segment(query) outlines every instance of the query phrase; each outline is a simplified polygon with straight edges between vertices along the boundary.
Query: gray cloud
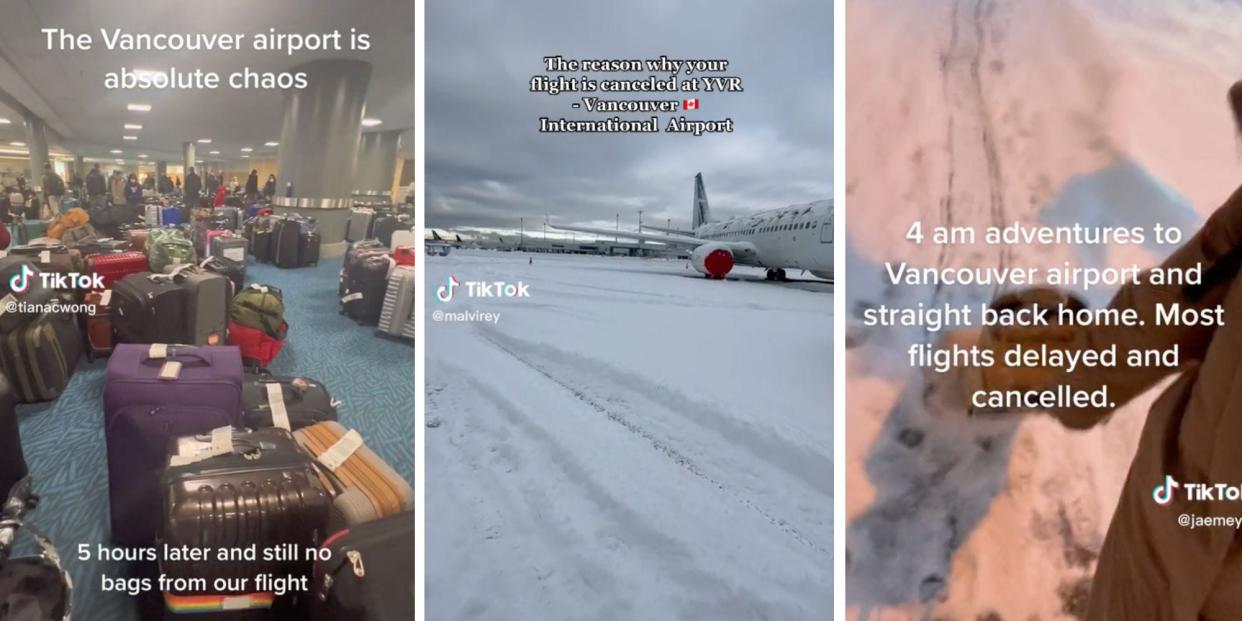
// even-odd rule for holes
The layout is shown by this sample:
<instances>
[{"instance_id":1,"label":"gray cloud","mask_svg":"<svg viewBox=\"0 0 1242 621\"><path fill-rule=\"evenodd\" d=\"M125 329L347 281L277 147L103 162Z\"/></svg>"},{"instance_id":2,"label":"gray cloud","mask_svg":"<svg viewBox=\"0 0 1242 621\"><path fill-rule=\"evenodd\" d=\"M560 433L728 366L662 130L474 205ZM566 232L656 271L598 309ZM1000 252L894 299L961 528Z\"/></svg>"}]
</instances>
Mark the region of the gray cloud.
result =
<instances>
[{"instance_id":1,"label":"gray cloud","mask_svg":"<svg viewBox=\"0 0 1242 621\"><path fill-rule=\"evenodd\" d=\"M736 2L641 0L622 3L587 3L563 0L518 3L488 0L468 3L427 3L426 89L427 221L428 227L516 228L519 217L541 221L546 213L553 222L612 223L617 213L633 227L640 208L651 223L672 217L674 225L688 225L694 173L703 171L714 216L721 217L829 197L832 185L832 3L815 0ZM577 94L554 97L528 92L529 77L542 72L542 57L557 54L570 58L725 58L731 60L729 74L744 78L744 94L700 94L701 110L686 116L701 119L734 118L735 132L715 135L602 135L538 134L538 116L590 119L603 117L570 108ZM642 74L612 74L634 79Z\"/></svg>"}]
</instances>

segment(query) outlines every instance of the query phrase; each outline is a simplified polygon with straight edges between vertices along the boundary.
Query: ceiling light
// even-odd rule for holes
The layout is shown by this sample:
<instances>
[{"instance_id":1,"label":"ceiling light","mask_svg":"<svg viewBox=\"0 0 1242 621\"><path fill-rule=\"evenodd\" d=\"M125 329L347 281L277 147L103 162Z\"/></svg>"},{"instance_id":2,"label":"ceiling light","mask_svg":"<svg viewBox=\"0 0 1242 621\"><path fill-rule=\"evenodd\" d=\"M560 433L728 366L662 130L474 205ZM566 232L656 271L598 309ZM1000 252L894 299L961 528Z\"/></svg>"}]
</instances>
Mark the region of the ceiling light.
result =
<instances>
[{"instance_id":1,"label":"ceiling light","mask_svg":"<svg viewBox=\"0 0 1242 621\"><path fill-rule=\"evenodd\" d=\"M140 130L144 127L139 124L126 123L124 126L124 129L131 130Z\"/></svg>"},{"instance_id":2,"label":"ceiling light","mask_svg":"<svg viewBox=\"0 0 1242 621\"><path fill-rule=\"evenodd\" d=\"M146 154L139 154L138 157L144 159L148 157L148 155Z\"/></svg>"},{"instance_id":3,"label":"ceiling light","mask_svg":"<svg viewBox=\"0 0 1242 621\"><path fill-rule=\"evenodd\" d=\"M118 164L124 164L124 160L122 159L117 159L113 161Z\"/></svg>"},{"instance_id":4,"label":"ceiling light","mask_svg":"<svg viewBox=\"0 0 1242 621\"><path fill-rule=\"evenodd\" d=\"M0 117L0 125L5 125L12 124L10 120L6 118Z\"/></svg>"},{"instance_id":5,"label":"ceiling light","mask_svg":"<svg viewBox=\"0 0 1242 621\"><path fill-rule=\"evenodd\" d=\"M361 122L362 126L367 127L373 127L382 124L382 120L378 119L370 118L364 118Z\"/></svg>"},{"instance_id":6,"label":"ceiling light","mask_svg":"<svg viewBox=\"0 0 1242 621\"><path fill-rule=\"evenodd\" d=\"M202 138L197 140L197 143L202 144L211 144L212 140L208 138Z\"/></svg>"},{"instance_id":7,"label":"ceiling light","mask_svg":"<svg viewBox=\"0 0 1242 621\"><path fill-rule=\"evenodd\" d=\"M213 150L208 153L211 155L219 155L220 153L221 152L217 150Z\"/></svg>"},{"instance_id":8,"label":"ceiling light","mask_svg":"<svg viewBox=\"0 0 1242 621\"><path fill-rule=\"evenodd\" d=\"M241 158L250 158L251 156L247 154L243 154L242 156L241 154Z\"/></svg>"},{"instance_id":9,"label":"ceiling light","mask_svg":"<svg viewBox=\"0 0 1242 621\"><path fill-rule=\"evenodd\" d=\"M249 147L239 149L244 153L248 153L253 151L253 149Z\"/></svg>"},{"instance_id":10,"label":"ceiling light","mask_svg":"<svg viewBox=\"0 0 1242 621\"><path fill-rule=\"evenodd\" d=\"M21 147L25 147L26 143L18 141L8 143L12 146Z\"/></svg>"},{"instance_id":11,"label":"ceiling light","mask_svg":"<svg viewBox=\"0 0 1242 621\"><path fill-rule=\"evenodd\" d=\"M151 109L151 105L147 104L134 104L132 103L127 105L127 110L131 111L140 112L149 112Z\"/></svg>"},{"instance_id":12,"label":"ceiling light","mask_svg":"<svg viewBox=\"0 0 1242 621\"><path fill-rule=\"evenodd\" d=\"M137 140L137 136L131 136L125 135L127 136L122 136L123 140L131 140L129 141Z\"/></svg>"},{"instance_id":13,"label":"ceiling light","mask_svg":"<svg viewBox=\"0 0 1242 621\"><path fill-rule=\"evenodd\" d=\"M115 154L122 154L123 152L122 150L118 149L113 149L115 150L111 150L110 153Z\"/></svg>"},{"instance_id":14,"label":"ceiling light","mask_svg":"<svg viewBox=\"0 0 1242 621\"><path fill-rule=\"evenodd\" d=\"M273 141L268 141L270 142L266 142L264 146L270 147L274 147L279 146L279 142Z\"/></svg>"}]
</instances>

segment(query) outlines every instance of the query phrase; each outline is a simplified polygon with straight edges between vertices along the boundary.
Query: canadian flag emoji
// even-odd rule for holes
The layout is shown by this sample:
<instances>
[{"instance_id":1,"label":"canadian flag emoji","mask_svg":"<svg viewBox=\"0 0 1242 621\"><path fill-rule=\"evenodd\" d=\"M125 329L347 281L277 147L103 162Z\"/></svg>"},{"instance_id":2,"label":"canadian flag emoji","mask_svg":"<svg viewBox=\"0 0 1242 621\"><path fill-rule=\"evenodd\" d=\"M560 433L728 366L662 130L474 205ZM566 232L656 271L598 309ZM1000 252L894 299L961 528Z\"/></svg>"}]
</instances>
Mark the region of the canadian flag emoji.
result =
<instances>
[{"instance_id":1,"label":"canadian flag emoji","mask_svg":"<svg viewBox=\"0 0 1242 621\"><path fill-rule=\"evenodd\" d=\"M683 110L697 110L699 107L699 101L697 98L683 100Z\"/></svg>"}]
</instances>

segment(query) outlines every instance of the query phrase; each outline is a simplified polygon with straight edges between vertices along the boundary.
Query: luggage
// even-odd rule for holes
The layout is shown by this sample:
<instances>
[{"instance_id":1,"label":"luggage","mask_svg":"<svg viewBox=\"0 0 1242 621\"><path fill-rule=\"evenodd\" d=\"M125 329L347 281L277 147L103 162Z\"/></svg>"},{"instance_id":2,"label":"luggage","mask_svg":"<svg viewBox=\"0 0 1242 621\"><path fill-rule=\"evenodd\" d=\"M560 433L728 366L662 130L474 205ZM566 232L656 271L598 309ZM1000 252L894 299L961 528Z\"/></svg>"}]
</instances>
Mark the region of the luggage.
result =
<instances>
[{"instance_id":1,"label":"luggage","mask_svg":"<svg viewBox=\"0 0 1242 621\"><path fill-rule=\"evenodd\" d=\"M80 253L83 256L89 271L89 260L91 256L95 255L124 253L131 250L131 243L127 240L121 240L106 238L100 238L84 242L81 242L74 246Z\"/></svg>"},{"instance_id":2,"label":"luggage","mask_svg":"<svg viewBox=\"0 0 1242 621\"><path fill-rule=\"evenodd\" d=\"M128 228L123 231L123 237L130 242L131 249L137 251L146 253L147 248L148 236L149 232L148 228L138 227Z\"/></svg>"},{"instance_id":3,"label":"luggage","mask_svg":"<svg viewBox=\"0 0 1242 621\"><path fill-rule=\"evenodd\" d=\"M379 330L387 335L401 337L405 328L406 324L413 321L415 273L414 267L399 266L393 269L388 279L386 292L378 325Z\"/></svg>"},{"instance_id":4,"label":"luggage","mask_svg":"<svg viewBox=\"0 0 1242 621\"><path fill-rule=\"evenodd\" d=\"M5 517L6 526L16 535L24 530L32 532L34 542L40 551L39 555L19 558L8 558L7 549L1 554L5 559L0 564L0 619L7 621L63 621L70 618L72 595L72 581L62 567L59 554L53 544L31 524L26 523L19 517ZM28 480L19 486L28 489L16 491L16 498L0 497L0 503L7 505L11 502L22 507L22 511L33 509L35 501L30 497Z\"/></svg>"},{"instance_id":5,"label":"luggage","mask_svg":"<svg viewBox=\"0 0 1242 621\"><path fill-rule=\"evenodd\" d=\"M229 312L229 321L251 328L259 330L273 338L282 338L285 330L283 296L281 290L275 287L256 283L237 292L232 301Z\"/></svg>"},{"instance_id":6,"label":"luggage","mask_svg":"<svg viewBox=\"0 0 1242 621\"><path fill-rule=\"evenodd\" d=\"M377 254L364 257L352 264L345 276L347 288L345 295L341 297L342 312L361 325L377 325L382 311L386 291L389 270L393 261L385 254Z\"/></svg>"},{"instance_id":7,"label":"luggage","mask_svg":"<svg viewBox=\"0 0 1242 621\"><path fill-rule=\"evenodd\" d=\"M231 233L221 236L211 236L212 231L208 231L208 255L227 259L245 265L247 243L246 240Z\"/></svg>"},{"instance_id":8,"label":"luggage","mask_svg":"<svg viewBox=\"0 0 1242 621\"><path fill-rule=\"evenodd\" d=\"M0 501L8 498L13 486L27 475L28 471L23 452L16 413L14 392L7 378L0 374Z\"/></svg>"},{"instance_id":9,"label":"luggage","mask_svg":"<svg viewBox=\"0 0 1242 621\"><path fill-rule=\"evenodd\" d=\"M351 210L351 214L347 223L346 236L346 241L351 242L361 241L365 239L371 238L375 216L375 210L368 208L356 208Z\"/></svg>"},{"instance_id":10,"label":"luggage","mask_svg":"<svg viewBox=\"0 0 1242 621\"><path fill-rule=\"evenodd\" d=\"M159 224L166 226L171 225L181 225L184 221L184 215L181 208L174 205L170 205L160 209L160 220Z\"/></svg>"},{"instance_id":11,"label":"luggage","mask_svg":"<svg viewBox=\"0 0 1242 621\"><path fill-rule=\"evenodd\" d=\"M319 233L316 232L312 233L305 233L300 237L299 256L300 266L312 266L318 264L321 241Z\"/></svg>"},{"instance_id":12,"label":"luggage","mask_svg":"<svg viewBox=\"0 0 1242 621\"><path fill-rule=\"evenodd\" d=\"M113 286L110 306L117 343L183 343L189 339L184 322L171 321L170 318L184 317L187 307L188 290L167 278L153 278L153 274L143 272L126 276Z\"/></svg>"},{"instance_id":13,"label":"luggage","mask_svg":"<svg viewBox=\"0 0 1242 621\"><path fill-rule=\"evenodd\" d=\"M221 561L214 558L220 548L241 549L254 546L263 551L281 546L293 546L300 551L314 546L322 539L331 501L321 482L313 459L299 448L287 430L270 428L251 431L226 427L176 440L161 479L164 499L162 542L171 547L207 548L210 560L162 561L161 572L172 579L206 579L208 585L220 578L231 580L254 577L259 574L309 576L314 566L301 552L289 560L264 560L261 552L255 561ZM227 595L219 592L181 595Z\"/></svg>"},{"instance_id":14,"label":"luggage","mask_svg":"<svg viewBox=\"0 0 1242 621\"><path fill-rule=\"evenodd\" d=\"M155 227L147 229L144 251L149 255L156 242L165 237L172 236L186 238L185 232L178 228L174 227Z\"/></svg>"},{"instance_id":15,"label":"luggage","mask_svg":"<svg viewBox=\"0 0 1242 621\"><path fill-rule=\"evenodd\" d=\"M296 220L285 218L277 218L273 224L272 229L272 262L276 267L285 268L300 267L300 262L302 229L301 224Z\"/></svg>"},{"instance_id":16,"label":"luggage","mask_svg":"<svg viewBox=\"0 0 1242 621\"><path fill-rule=\"evenodd\" d=\"M267 216L260 216L246 220L244 227L244 234L249 243L250 252L255 256L257 263L272 263L272 240L271 231L275 218Z\"/></svg>"},{"instance_id":17,"label":"luggage","mask_svg":"<svg viewBox=\"0 0 1242 621\"><path fill-rule=\"evenodd\" d=\"M414 230L398 230L393 233L391 240L391 247L394 248L406 247L413 248L417 246L416 233Z\"/></svg>"},{"instance_id":18,"label":"luggage","mask_svg":"<svg viewBox=\"0 0 1242 621\"><path fill-rule=\"evenodd\" d=\"M386 248L377 240L372 239L352 244L347 251L344 259L339 281L338 297L344 297L348 287L348 282L346 276L353 264L361 260L362 257L366 256L382 254L386 254Z\"/></svg>"},{"instance_id":19,"label":"luggage","mask_svg":"<svg viewBox=\"0 0 1242 621\"><path fill-rule=\"evenodd\" d=\"M228 324L228 343L239 348L245 364L249 366L257 366L262 367L270 364L278 355L283 348L288 330L288 324L282 321L275 333L270 335L262 329L249 327L230 320Z\"/></svg>"},{"instance_id":20,"label":"luggage","mask_svg":"<svg viewBox=\"0 0 1242 621\"><path fill-rule=\"evenodd\" d=\"M410 246L395 246L393 251L392 256L397 265L410 266L414 266L416 258L415 249Z\"/></svg>"},{"instance_id":21,"label":"luggage","mask_svg":"<svg viewBox=\"0 0 1242 621\"><path fill-rule=\"evenodd\" d=\"M26 257L18 256L0 257L0 293L4 294L0 299L0 308L5 311L0 313L0 334L7 334L25 325L40 314L36 312L24 312L19 308L11 311L7 309L8 303L16 300L19 294L22 301L32 306L46 304L58 296L55 290L43 286L40 275L41 271ZM15 291L14 285L19 286Z\"/></svg>"},{"instance_id":22,"label":"luggage","mask_svg":"<svg viewBox=\"0 0 1242 621\"><path fill-rule=\"evenodd\" d=\"M244 380L242 391L243 420L246 427L253 429L273 427L295 430L320 422L337 420L337 407L326 387L312 379L298 377L248 376Z\"/></svg>"},{"instance_id":23,"label":"luggage","mask_svg":"<svg viewBox=\"0 0 1242 621\"><path fill-rule=\"evenodd\" d=\"M89 223L64 231L60 240L69 247L76 247L84 243L92 241L99 237L97 230Z\"/></svg>"},{"instance_id":24,"label":"luggage","mask_svg":"<svg viewBox=\"0 0 1242 621\"><path fill-rule=\"evenodd\" d=\"M413 513L401 513L334 533L326 539L321 547L331 552L328 560L315 563L309 608L311 621L401 621L412 618L415 610L415 522Z\"/></svg>"},{"instance_id":25,"label":"luggage","mask_svg":"<svg viewBox=\"0 0 1242 621\"><path fill-rule=\"evenodd\" d=\"M104 418L108 463L111 528L114 541L122 545L150 545L160 530L160 474L166 463L170 443L177 438L205 433L220 428L240 425L242 368L240 354L236 348L224 346L208 347L158 346L120 343L115 348L107 366L104 394ZM170 372L178 366L175 376Z\"/></svg>"},{"instance_id":26,"label":"luggage","mask_svg":"<svg viewBox=\"0 0 1242 621\"><path fill-rule=\"evenodd\" d=\"M255 203L246 207L245 214L246 219L250 219L261 215L261 211L268 208L265 204L259 203Z\"/></svg>"},{"instance_id":27,"label":"luggage","mask_svg":"<svg viewBox=\"0 0 1242 621\"><path fill-rule=\"evenodd\" d=\"M35 267L41 272L62 274L79 273L83 272L83 264L80 252L60 244L31 244L16 247L10 250L10 254L23 256Z\"/></svg>"},{"instance_id":28,"label":"luggage","mask_svg":"<svg viewBox=\"0 0 1242 621\"><path fill-rule=\"evenodd\" d=\"M144 218L147 226L154 228L162 225L162 206L157 203L148 203L145 205Z\"/></svg>"},{"instance_id":29,"label":"luggage","mask_svg":"<svg viewBox=\"0 0 1242 621\"><path fill-rule=\"evenodd\" d=\"M240 220L240 210L236 207L227 206L221 207L215 209L214 221L223 228L234 231L239 228Z\"/></svg>"},{"instance_id":30,"label":"luggage","mask_svg":"<svg viewBox=\"0 0 1242 621\"><path fill-rule=\"evenodd\" d=\"M66 195L61 197L58 205L60 214L65 213L72 209L81 207L80 201L72 196Z\"/></svg>"},{"instance_id":31,"label":"luggage","mask_svg":"<svg viewBox=\"0 0 1242 621\"><path fill-rule=\"evenodd\" d=\"M187 304L184 314L170 317L163 317L162 321L173 321L182 317L186 323L185 333L190 338L181 342L197 345L219 345L224 343L230 301L232 297L232 284L228 277L215 273L199 270L194 266L184 266L168 276L177 284L185 288L187 292L186 299Z\"/></svg>"},{"instance_id":32,"label":"luggage","mask_svg":"<svg viewBox=\"0 0 1242 621\"><path fill-rule=\"evenodd\" d=\"M98 274L102 277L103 289L111 289L115 284L128 275L140 273L147 271L148 265L146 256L140 252L131 251L112 254L94 254L87 256L85 270L91 274Z\"/></svg>"},{"instance_id":33,"label":"luggage","mask_svg":"<svg viewBox=\"0 0 1242 621\"><path fill-rule=\"evenodd\" d=\"M87 312L85 319L85 348L88 360L93 362L99 357L111 354L114 344L114 338L112 321L109 304L111 296L111 290L87 292L84 302L89 305L93 312Z\"/></svg>"},{"instance_id":34,"label":"luggage","mask_svg":"<svg viewBox=\"0 0 1242 621\"><path fill-rule=\"evenodd\" d=\"M0 337L0 367L12 384L18 401L28 403L47 401L59 397L66 387L75 370L82 353L82 338L76 316L66 312L47 312L14 331Z\"/></svg>"},{"instance_id":35,"label":"luggage","mask_svg":"<svg viewBox=\"0 0 1242 621\"><path fill-rule=\"evenodd\" d=\"M164 234L153 242L148 258L150 270L156 273L164 273L185 265L193 265L198 261L193 244L187 239L179 235Z\"/></svg>"},{"instance_id":36,"label":"luggage","mask_svg":"<svg viewBox=\"0 0 1242 621\"><path fill-rule=\"evenodd\" d=\"M232 295L241 290L244 286L246 267L244 260L235 261L219 256L209 256L199 263L200 268L209 272L220 274L230 279L232 286Z\"/></svg>"},{"instance_id":37,"label":"luggage","mask_svg":"<svg viewBox=\"0 0 1242 621\"><path fill-rule=\"evenodd\" d=\"M364 444L360 435L335 421L324 421L295 431L294 436L298 444L315 456L323 468L320 474L325 486L333 496L333 508L329 523L330 528L346 527L370 522L383 517L412 510L414 497L412 487L386 463Z\"/></svg>"},{"instance_id":38,"label":"luggage","mask_svg":"<svg viewBox=\"0 0 1242 621\"><path fill-rule=\"evenodd\" d=\"M394 216L382 216L375 219L373 230L373 236L387 247L391 247L394 233L399 230L412 230L414 225L413 221L409 216L401 215Z\"/></svg>"},{"instance_id":39,"label":"luggage","mask_svg":"<svg viewBox=\"0 0 1242 621\"><path fill-rule=\"evenodd\" d=\"M86 211L80 208L74 208L58 217L48 225L47 237L60 240L65 232L71 229L85 225L90 223L90 216Z\"/></svg>"}]
</instances>

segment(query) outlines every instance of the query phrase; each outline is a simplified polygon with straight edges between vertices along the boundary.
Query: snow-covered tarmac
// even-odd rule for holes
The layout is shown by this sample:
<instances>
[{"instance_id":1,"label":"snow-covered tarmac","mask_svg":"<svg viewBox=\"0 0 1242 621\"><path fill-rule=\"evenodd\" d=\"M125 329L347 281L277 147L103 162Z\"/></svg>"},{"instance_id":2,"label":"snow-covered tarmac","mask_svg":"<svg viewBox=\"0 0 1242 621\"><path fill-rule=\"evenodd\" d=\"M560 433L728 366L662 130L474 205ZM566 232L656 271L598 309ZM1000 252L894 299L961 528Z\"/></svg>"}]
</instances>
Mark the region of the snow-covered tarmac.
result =
<instances>
[{"instance_id":1,"label":"snow-covered tarmac","mask_svg":"<svg viewBox=\"0 0 1242 621\"><path fill-rule=\"evenodd\" d=\"M832 612L832 285L819 281L767 284L759 270L740 268L725 282L704 280L682 261L455 250L449 257L427 257L427 614L438 619L821 619ZM433 293L451 274L462 281L521 281L529 286L529 298L468 298L461 292L444 304ZM433 320L435 311L472 311L499 312L496 322L453 323Z\"/></svg>"}]
</instances>

